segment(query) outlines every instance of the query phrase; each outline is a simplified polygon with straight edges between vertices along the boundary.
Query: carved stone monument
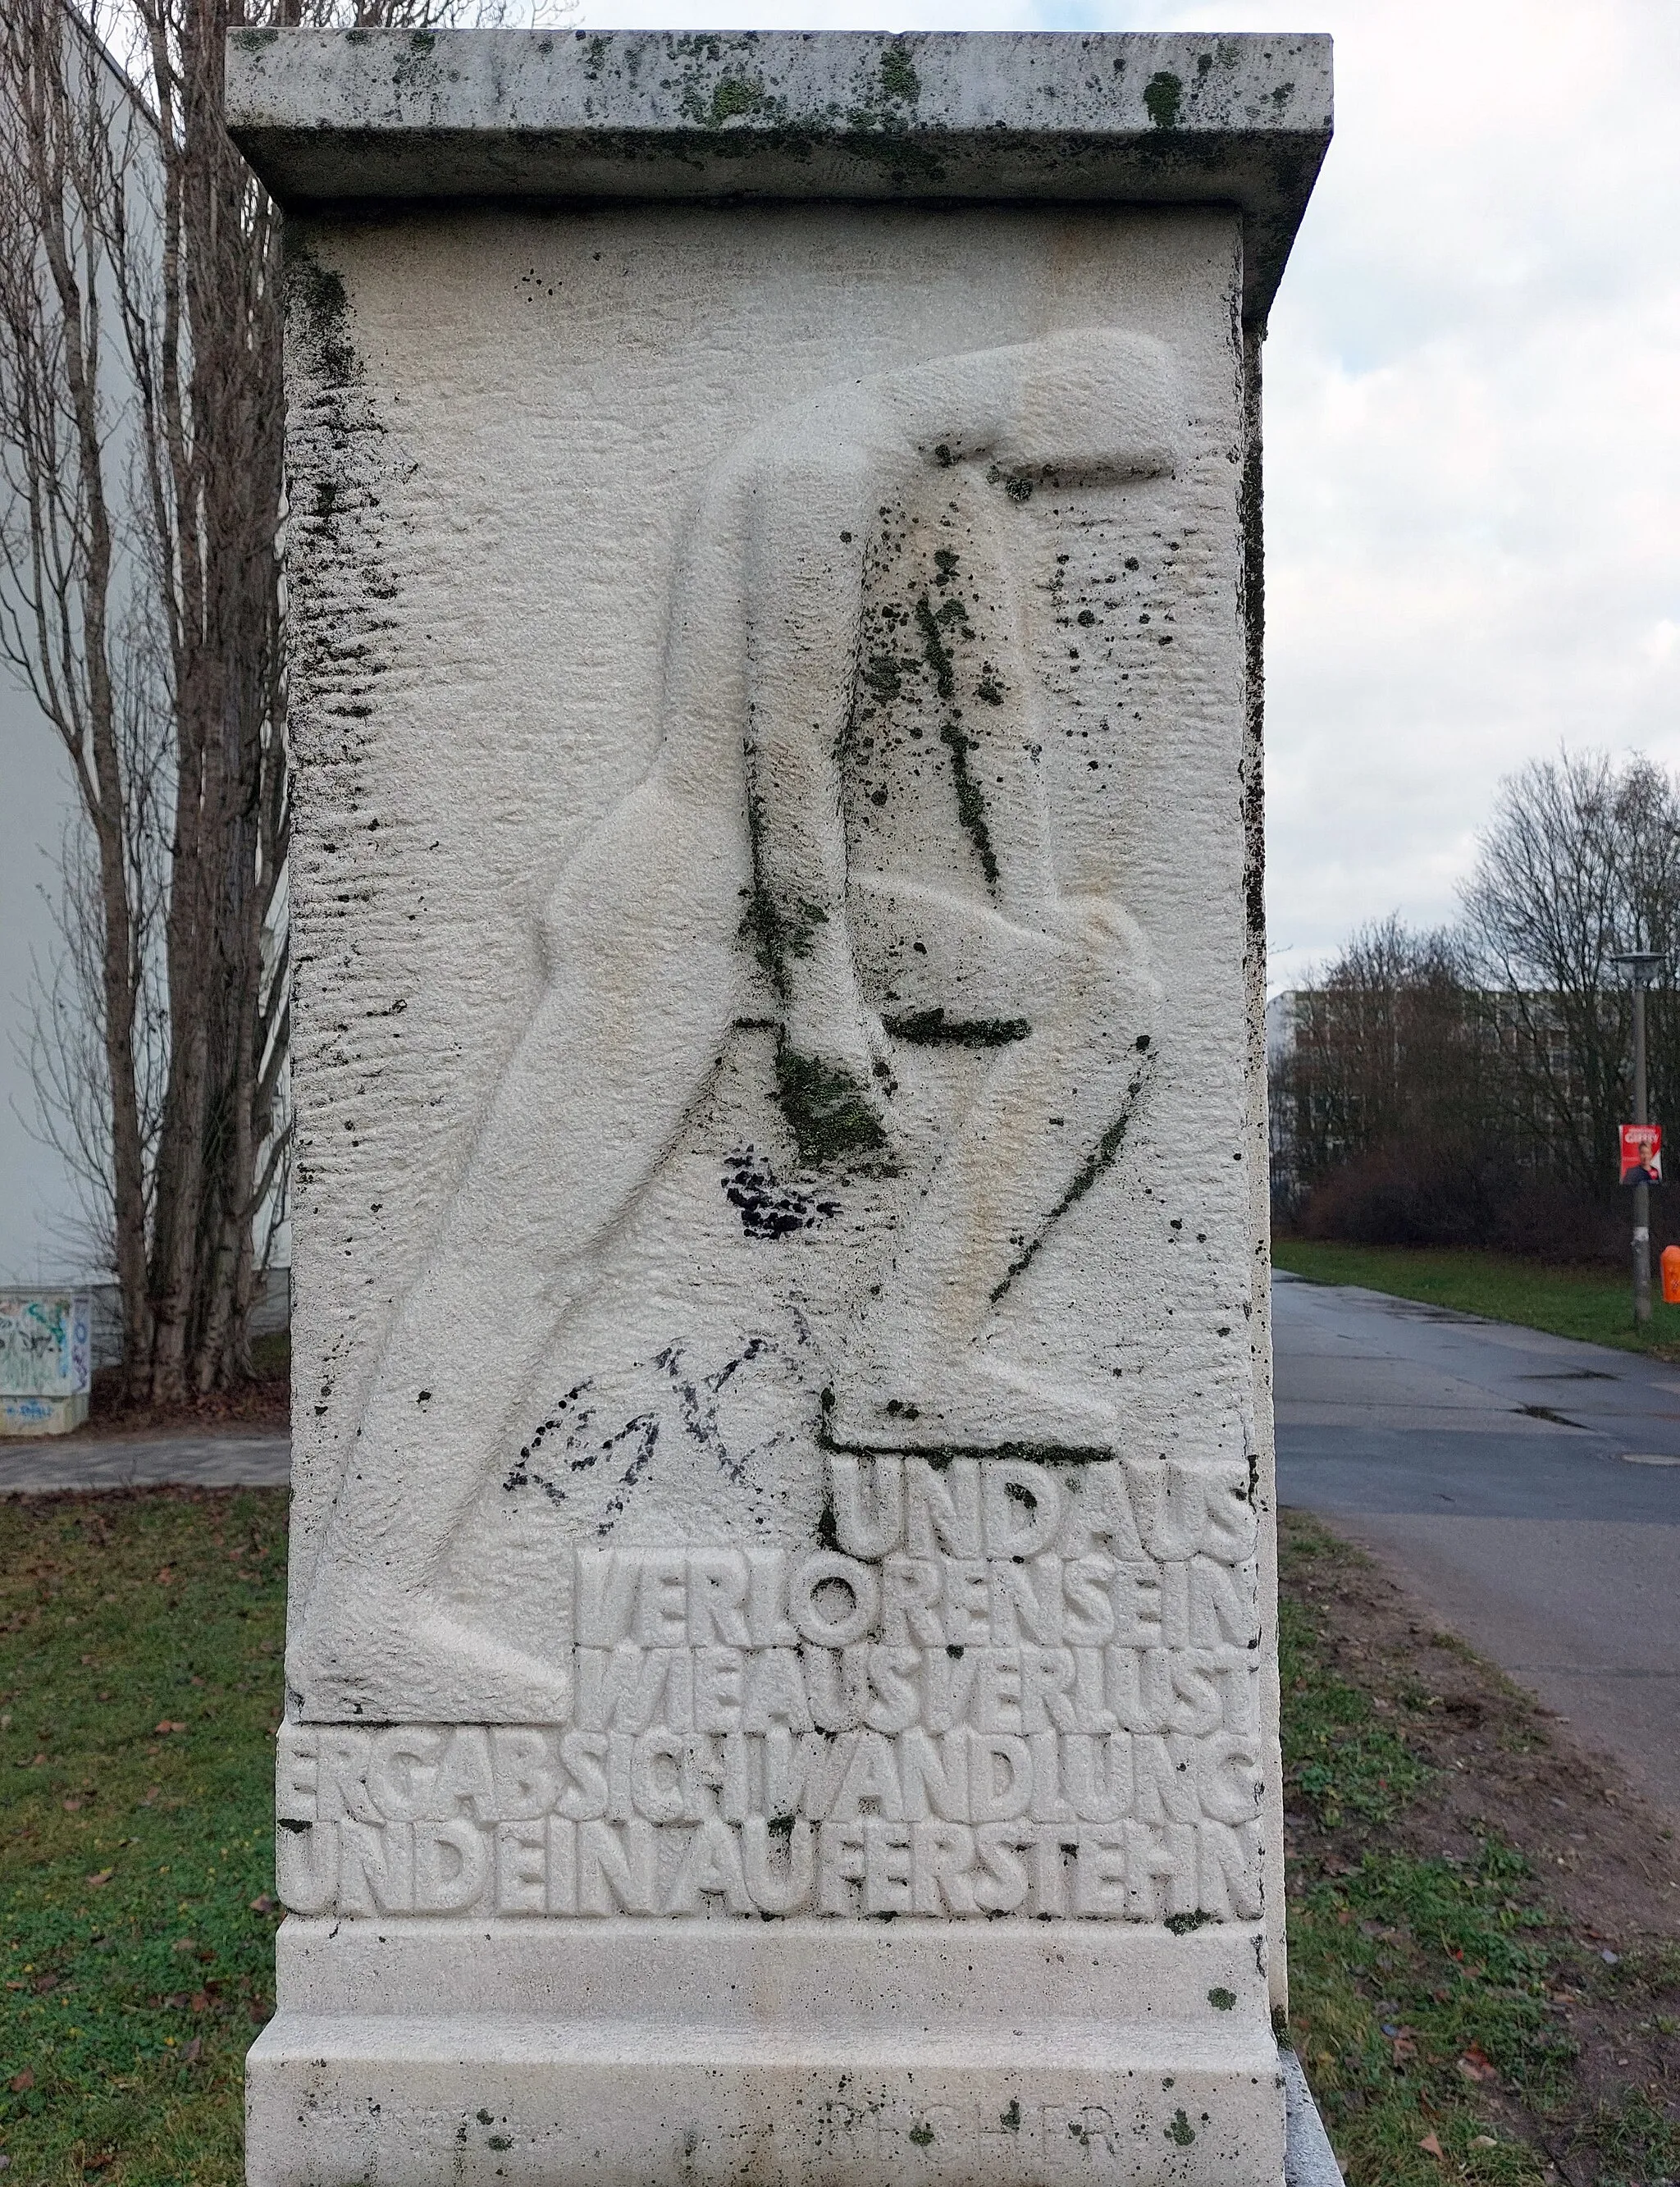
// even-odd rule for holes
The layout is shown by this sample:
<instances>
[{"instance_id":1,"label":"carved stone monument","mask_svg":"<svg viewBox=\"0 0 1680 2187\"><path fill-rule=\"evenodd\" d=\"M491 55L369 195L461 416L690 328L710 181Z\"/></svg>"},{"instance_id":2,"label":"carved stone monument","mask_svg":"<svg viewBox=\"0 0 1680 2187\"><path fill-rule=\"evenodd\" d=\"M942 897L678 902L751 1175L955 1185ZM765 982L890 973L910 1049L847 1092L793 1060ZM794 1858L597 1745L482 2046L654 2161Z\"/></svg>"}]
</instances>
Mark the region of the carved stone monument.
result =
<instances>
[{"instance_id":1,"label":"carved stone monument","mask_svg":"<svg viewBox=\"0 0 1680 2187\"><path fill-rule=\"evenodd\" d=\"M1280 2187L1285 2125L1272 2014L1283 1985L1261 1053L1258 340L1329 132L1329 42L1298 38L261 33L229 48L233 132L289 212L289 545L295 761L296 1479L287 1712L278 1751L279 2010L250 2059L252 2180L989 2186L1068 2179Z\"/></svg>"}]
</instances>

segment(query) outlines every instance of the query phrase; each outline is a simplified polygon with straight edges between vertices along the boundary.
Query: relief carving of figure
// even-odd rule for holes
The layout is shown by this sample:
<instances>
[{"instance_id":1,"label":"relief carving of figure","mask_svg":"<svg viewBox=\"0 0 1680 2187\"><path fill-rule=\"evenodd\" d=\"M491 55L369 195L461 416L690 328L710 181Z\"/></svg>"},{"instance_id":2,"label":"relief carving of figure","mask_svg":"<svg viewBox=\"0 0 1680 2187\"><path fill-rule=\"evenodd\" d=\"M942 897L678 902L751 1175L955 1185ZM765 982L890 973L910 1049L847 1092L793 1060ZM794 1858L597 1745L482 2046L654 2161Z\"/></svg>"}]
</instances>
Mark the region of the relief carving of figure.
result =
<instances>
[{"instance_id":1,"label":"relief carving of figure","mask_svg":"<svg viewBox=\"0 0 1680 2187\"><path fill-rule=\"evenodd\" d=\"M544 914L546 991L499 1083L426 1268L399 1308L330 1519L288 1670L306 1713L549 1721L563 1712L563 1673L450 1617L435 1587L453 1532L507 1452L508 1423L569 1313L589 1295L614 1232L679 1136L742 1019L774 1014L776 1096L805 1167L853 1174L904 1168L892 1102L905 1044L960 1043L987 1059L977 1092L906 1204L887 1265L865 1270L825 1398L823 1438L848 1449L994 1450L1014 1443L1096 1454L1119 1448L1111 1399L1025 1372L985 1341L997 1308L1056 1223L1114 1156L1153 1058L1160 995L1143 936L1117 900L1059 886L1046 815L1035 704L1009 536L1033 490L1071 493L1172 473L1181 424L1169 352L1145 338L1098 329L952 357L824 391L759 426L714 468L689 537L672 607L660 749L644 780L589 833L559 877Z\"/></svg>"}]
</instances>

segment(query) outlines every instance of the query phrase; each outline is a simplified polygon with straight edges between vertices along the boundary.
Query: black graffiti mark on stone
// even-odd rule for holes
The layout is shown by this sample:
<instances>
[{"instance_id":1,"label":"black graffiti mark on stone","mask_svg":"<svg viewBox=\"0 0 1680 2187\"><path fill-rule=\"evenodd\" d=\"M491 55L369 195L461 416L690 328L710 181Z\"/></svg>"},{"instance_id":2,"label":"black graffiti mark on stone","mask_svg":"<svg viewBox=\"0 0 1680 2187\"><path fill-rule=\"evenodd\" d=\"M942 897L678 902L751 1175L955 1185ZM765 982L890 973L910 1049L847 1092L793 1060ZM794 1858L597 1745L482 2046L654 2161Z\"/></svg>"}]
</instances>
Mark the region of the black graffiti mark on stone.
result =
<instances>
[{"instance_id":1,"label":"black graffiti mark on stone","mask_svg":"<svg viewBox=\"0 0 1680 2187\"><path fill-rule=\"evenodd\" d=\"M665 1369L678 1399L683 1430L693 1441L711 1453L719 1470L734 1484L748 1484L747 1459L730 1451L717 1423L718 1403L730 1382L742 1369L764 1356L778 1356L778 1348L770 1337L760 1334L750 1338L741 1352L711 1374L692 1378L685 1370L683 1346L675 1344L656 1356L654 1363Z\"/></svg>"},{"instance_id":2,"label":"black graffiti mark on stone","mask_svg":"<svg viewBox=\"0 0 1680 2187\"><path fill-rule=\"evenodd\" d=\"M556 1435L565 1436L556 1456L565 1461L565 1472L572 1476L590 1471L613 1457L627 1442L637 1441L642 1445L620 1487L627 1491L645 1468L659 1435L660 1421L651 1412L635 1415L604 1436L595 1433L596 1410L581 1401L593 1386L593 1378L587 1378L566 1393L548 1419L541 1423L503 1483L505 1493L535 1486L554 1504L565 1503L568 1493L553 1460L548 1472L536 1471L531 1464L545 1441Z\"/></svg>"},{"instance_id":3,"label":"black graffiti mark on stone","mask_svg":"<svg viewBox=\"0 0 1680 2187\"><path fill-rule=\"evenodd\" d=\"M642 1447L621 1477L612 1497L609 1500L596 1531L598 1538L607 1537L625 1510L630 1493L648 1469L659 1438L660 1421L649 1414L628 1423L615 1441L621 1441L634 1429L643 1436Z\"/></svg>"},{"instance_id":4,"label":"black graffiti mark on stone","mask_svg":"<svg viewBox=\"0 0 1680 2187\"><path fill-rule=\"evenodd\" d=\"M711 1372L697 1375L688 1369L686 1346L676 1342L657 1353L648 1364L663 1373L677 1406L677 1420L670 1420L667 1406L649 1405L604 1434L598 1425L598 1405L583 1402L595 1383L588 1377L570 1390L532 1435L503 1482L505 1493L536 1487L553 1505L565 1504L578 1484L567 1477L592 1473L621 1457L627 1446L634 1446L629 1464L614 1485L596 1528L598 1537L610 1534L633 1492L648 1473L663 1429L672 1426L710 1455L717 1469L731 1483L761 1493L750 1476L750 1458L731 1450L718 1424L719 1401L739 1372L761 1358L781 1358L783 1347L769 1335L752 1335L738 1354ZM562 1438L543 1469L534 1465L544 1442ZM809 1330L795 1315L796 1333L801 1344L809 1342Z\"/></svg>"},{"instance_id":5,"label":"black graffiti mark on stone","mask_svg":"<svg viewBox=\"0 0 1680 2187\"><path fill-rule=\"evenodd\" d=\"M814 1228L841 1211L839 1201L822 1199L779 1181L752 1146L733 1151L726 1159L722 1188L726 1199L739 1211L744 1234L750 1238L774 1240Z\"/></svg>"}]
</instances>

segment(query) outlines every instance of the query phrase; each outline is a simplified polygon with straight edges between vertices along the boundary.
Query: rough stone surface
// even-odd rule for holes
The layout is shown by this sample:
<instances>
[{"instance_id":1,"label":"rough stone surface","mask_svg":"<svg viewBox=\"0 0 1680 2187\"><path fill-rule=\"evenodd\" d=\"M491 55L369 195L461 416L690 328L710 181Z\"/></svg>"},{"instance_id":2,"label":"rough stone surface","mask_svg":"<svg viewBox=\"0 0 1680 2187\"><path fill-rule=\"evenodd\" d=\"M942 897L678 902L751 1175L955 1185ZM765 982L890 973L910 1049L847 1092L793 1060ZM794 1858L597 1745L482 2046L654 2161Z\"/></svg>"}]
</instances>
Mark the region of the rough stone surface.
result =
<instances>
[{"instance_id":1,"label":"rough stone surface","mask_svg":"<svg viewBox=\"0 0 1680 2187\"><path fill-rule=\"evenodd\" d=\"M1236 205L1245 216L1246 310L1262 321L1330 137L1330 39L1321 36L562 32L325 32L266 30L236 34L229 47L228 104L236 138L287 203L458 198L1039 200Z\"/></svg>"},{"instance_id":2,"label":"rough stone surface","mask_svg":"<svg viewBox=\"0 0 1680 2187\"><path fill-rule=\"evenodd\" d=\"M289 350L297 992L296 1456L289 1708L279 1750L280 2010L251 2055L251 2178L789 2182L1281 2181L1285 2117L1268 2011L1282 1982L1257 925L1253 341L1243 330L1239 208L797 204L431 207L295 216Z\"/></svg>"}]
</instances>

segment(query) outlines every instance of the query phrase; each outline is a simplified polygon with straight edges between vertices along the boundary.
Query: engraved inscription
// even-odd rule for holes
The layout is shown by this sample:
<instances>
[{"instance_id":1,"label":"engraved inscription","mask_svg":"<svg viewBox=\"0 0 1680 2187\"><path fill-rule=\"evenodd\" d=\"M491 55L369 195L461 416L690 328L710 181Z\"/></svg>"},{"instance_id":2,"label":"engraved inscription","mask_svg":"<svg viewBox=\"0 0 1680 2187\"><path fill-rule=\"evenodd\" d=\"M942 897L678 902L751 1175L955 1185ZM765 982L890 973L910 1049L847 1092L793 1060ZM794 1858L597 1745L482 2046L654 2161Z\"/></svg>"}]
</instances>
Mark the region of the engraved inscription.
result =
<instances>
[{"instance_id":1,"label":"engraved inscription","mask_svg":"<svg viewBox=\"0 0 1680 2187\"><path fill-rule=\"evenodd\" d=\"M1026 1459L829 1453L829 1547L582 1548L568 1577L571 1643L553 1723L285 1727L280 1737L278 1838L282 1895L295 1910L353 1914L1025 1916L1177 1923L1253 1919L1260 1914L1258 1619L1254 1515L1239 1474L1110 1462L1057 1467Z\"/></svg>"}]
</instances>

